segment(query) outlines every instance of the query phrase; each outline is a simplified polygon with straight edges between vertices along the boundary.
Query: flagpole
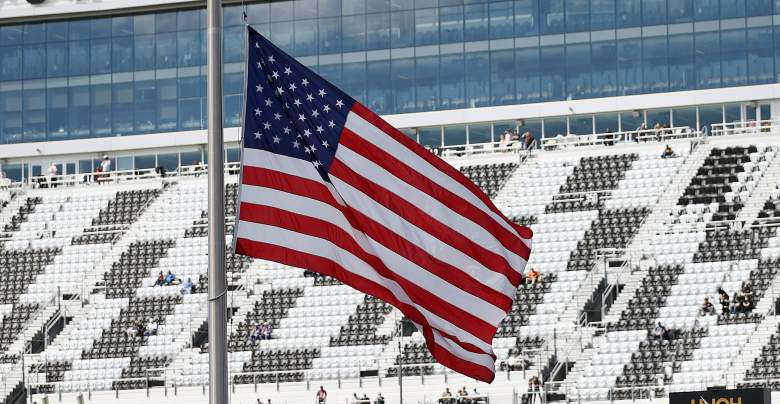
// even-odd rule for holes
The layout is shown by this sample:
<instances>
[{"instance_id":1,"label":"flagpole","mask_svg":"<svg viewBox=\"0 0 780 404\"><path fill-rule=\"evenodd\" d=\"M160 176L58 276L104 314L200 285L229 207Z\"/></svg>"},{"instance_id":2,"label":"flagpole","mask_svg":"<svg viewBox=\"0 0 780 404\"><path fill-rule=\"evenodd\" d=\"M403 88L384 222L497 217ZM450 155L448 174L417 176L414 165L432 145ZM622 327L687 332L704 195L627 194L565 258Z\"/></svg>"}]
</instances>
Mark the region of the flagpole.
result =
<instances>
[{"instance_id":1,"label":"flagpole","mask_svg":"<svg viewBox=\"0 0 780 404\"><path fill-rule=\"evenodd\" d=\"M221 40L222 16L221 0L207 0L207 30L208 42L207 61L208 81L207 85L208 111L208 230L209 238L208 257L209 261L208 276L208 333L209 355L209 404L229 404L226 339L226 281L224 268L225 256L224 180L224 165L222 89L222 63Z\"/></svg>"}]
</instances>

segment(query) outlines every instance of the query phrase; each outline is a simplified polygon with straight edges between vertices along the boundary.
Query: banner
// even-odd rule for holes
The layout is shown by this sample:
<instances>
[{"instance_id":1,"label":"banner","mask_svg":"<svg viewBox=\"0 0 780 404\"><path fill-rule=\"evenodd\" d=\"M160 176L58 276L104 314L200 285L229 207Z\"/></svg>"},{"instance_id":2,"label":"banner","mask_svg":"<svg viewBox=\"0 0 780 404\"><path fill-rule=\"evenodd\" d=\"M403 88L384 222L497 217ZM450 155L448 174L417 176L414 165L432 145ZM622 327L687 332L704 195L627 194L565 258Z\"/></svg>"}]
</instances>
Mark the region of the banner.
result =
<instances>
[{"instance_id":1,"label":"banner","mask_svg":"<svg viewBox=\"0 0 780 404\"><path fill-rule=\"evenodd\" d=\"M764 388L748 388L744 389L725 390L719 389L703 391L689 392L678 392L669 394L669 400L670 404L771 404L771 390Z\"/></svg>"}]
</instances>

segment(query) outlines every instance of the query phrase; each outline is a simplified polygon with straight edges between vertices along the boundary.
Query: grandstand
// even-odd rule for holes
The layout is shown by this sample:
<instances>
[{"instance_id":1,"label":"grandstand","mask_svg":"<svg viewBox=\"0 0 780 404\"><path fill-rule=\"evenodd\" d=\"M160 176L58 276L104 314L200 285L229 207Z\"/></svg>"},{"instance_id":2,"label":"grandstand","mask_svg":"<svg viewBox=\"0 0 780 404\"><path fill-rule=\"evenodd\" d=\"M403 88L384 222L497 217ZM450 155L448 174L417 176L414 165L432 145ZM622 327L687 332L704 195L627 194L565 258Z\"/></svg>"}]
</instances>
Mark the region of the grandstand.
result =
<instances>
[{"instance_id":1,"label":"grandstand","mask_svg":"<svg viewBox=\"0 0 780 404\"><path fill-rule=\"evenodd\" d=\"M780 319L774 314L780 298L780 241L776 227L780 213L780 120L719 125L707 137L697 130L664 130L614 141L613 134L599 134L551 144L530 154L511 144L489 144L451 149L445 158L486 190L507 216L534 229L534 250L529 266L540 271L544 282L520 286L516 302L493 342L502 368L492 386L473 383L433 362L419 335L403 325L398 312L387 304L307 270L228 254L229 304L229 372L236 402L254 402L253 397L308 401L320 385L327 386L332 397L350 398L354 392L397 394L398 364L403 364L405 395L410 399L436 398L444 386L476 388L496 402L511 402L524 393L529 375L542 376L550 400L646 399L715 386L780 386L777 362ZM83 396L131 402L147 396L175 400L202 400L208 373L205 308L206 242L206 178L199 167L184 167L163 177L153 170L114 171L108 174L38 177L26 184L6 181L3 191L2 226L0 347L2 354L0 394L10 402L28 385L35 399ZM746 281L751 284L755 305L749 313L719 315L718 288L735 297ZM227 228L231 230L237 190L236 164L226 165ZM169 272L196 283L191 294L181 294L181 286L155 286L159 274ZM272 339L251 342L251 328L266 320L272 327ZM156 323L154 335L128 335L128 326ZM677 332L669 339L654 339L653 329L658 322ZM510 356L523 351L524 369L509 370ZM700 312L705 296L717 304L716 316ZM675 153L667 159L660 155L667 143Z\"/></svg>"}]
</instances>

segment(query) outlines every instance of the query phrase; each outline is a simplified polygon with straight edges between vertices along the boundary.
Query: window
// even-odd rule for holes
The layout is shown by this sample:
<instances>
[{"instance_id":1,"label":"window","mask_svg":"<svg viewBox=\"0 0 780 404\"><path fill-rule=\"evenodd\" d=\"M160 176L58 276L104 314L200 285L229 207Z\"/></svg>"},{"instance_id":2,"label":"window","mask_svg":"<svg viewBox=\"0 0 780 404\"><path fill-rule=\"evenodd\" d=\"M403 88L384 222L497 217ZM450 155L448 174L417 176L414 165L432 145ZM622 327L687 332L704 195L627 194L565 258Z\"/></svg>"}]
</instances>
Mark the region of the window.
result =
<instances>
[{"instance_id":1,"label":"window","mask_svg":"<svg viewBox=\"0 0 780 404\"><path fill-rule=\"evenodd\" d=\"M397 59L391 61L392 74L391 78L394 95L394 107L393 111L396 113L413 112L415 107L414 82L414 59Z\"/></svg>"},{"instance_id":2,"label":"window","mask_svg":"<svg viewBox=\"0 0 780 404\"><path fill-rule=\"evenodd\" d=\"M6 46L4 47L0 47L0 79L5 80L18 80L21 78L22 52L22 46Z\"/></svg>"},{"instance_id":3,"label":"window","mask_svg":"<svg viewBox=\"0 0 780 404\"><path fill-rule=\"evenodd\" d=\"M617 132L619 127L619 113L605 113L601 114L595 114L595 133L602 133Z\"/></svg>"},{"instance_id":4,"label":"window","mask_svg":"<svg viewBox=\"0 0 780 404\"><path fill-rule=\"evenodd\" d=\"M155 65L155 37L152 35L146 35L142 36L134 36L134 62L135 70L140 70L153 69ZM71 67L73 64L71 61Z\"/></svg>"},{"instance_id":5,"label":"window","mask_svg":"<svg viewBox=\"0 0 780 404\"><path fill-rule=\"evenodd\" d=\"M514 25L515 29L515 35L519 37L535 35L538 34L539 18L538 0L515 0L515 21Z\"/></svg>"},{"instance_id":6,"label":"window","mask_svg":"<svg viewBox=\"0 0 780 404\"><path fill-rule=\"evenodd\" d=\"M391 46L395 48L412 46L414 42L414 30L415 26L414 19L414 13L410 11L405 11L401 12L397 12L391 13Z\"/></svg>"},{"instance_id":7,"label":"window","mask_svg":"<svg viewBox=\"0 0 780 404\"><path fill-rule=\"evenodd\" d=\"M773 79L773 63L772 32L770 27L761 27L759 28L748 28L747 33L747 49L748 84L760 84L771 83Z\"/></svg>"},{"instance_id":8,"label":"window","mask_svg":"<svg viewBox=\"0 0 780 404\"><path fill-rule=\"evenodd\" d=\"M90 60L91 74L102 74L111 73L111 62L112 58L111 51L111 39L99 39L97 40L92 40L91 43Z\"/></svg>"},{"instance_id":9,"label":"window","mask_svg":"<svg viewBox=\"0 0 780 404\"><path fill-rule=\"evenodd\" d=\"M493 51L490 55L490 68L491 90L491 103L494 105L505 105L515 103L515 68L514 51L510 49L511 50Z\"/></svg>"},{"instance_id":10,"label":"window","mask_svg":"<svg viewBox=\"0 0 780 404\"><path fill-rule=\"evenodd\" d=\"M357 62L355 63L347 63L343 64L343 78L342 82L343 86L342 89L353 98L364 104L365 100L366 80L365 78L366 74L366 65L362 62Z\"/></svg>"},{"instance_id":11,"label":"window","mask_svg":"<svg viewBox=\"0 0 780 404\"><path fill-rule=\"evenodd\" d=\"M468 41L477 41L487 39L489 35L488 20L488 5L484 3L480 4L469 4L464 7L465 27L465 39Z\"/></svg>"},{"instance_id":12,"label":"window","mask_svg":"<svg viewBox=\"0 0 780 404\"><path fill-rule=\"evenodd\" d=\"M344 52L361 51L365 49L366 32L365 25L365 15L355 15L357 16L344 17L342 24L342 36L343 40L342 45L342 51Z\"/></svg>"},{"instance_id":13,"label":"window","mask_svg":"<svg viewBox=\"0 0 780 404\"><path fill-rule=\"evenodd\" d=\"M61 88L49 88L47 91L47 113L48 131L47 140L53 140L62 139L68 136L69 132L68 117L68 90L65 86Z\"/></svg>"},{"instance_id":14,"label":"window","mask_svg":"<svg viewBox=\"0 0 780 404\"><path fill-rule=\"evenodd\" d=\"M417 110L436 110L440 102L439 91L439 78L438 69L439 67L438 56L422 57L415 59L416 71L415 70L416 86L416 106Z\"/></svg>"},{"instance_id":15,"label":"window","mask_svg":"<svg viewBox=\"0 0 780 404\"><path fill-rule=\"evenodd\" d=\"M566 99L580 99L588 97L590 93L591 83L591 62L590 47L586 42L585 44L567 45L566 48Z\"/></svg>"},{"instance_id":16,"label":"window","mask_svg":"<svg viewBox=\"0 0 780 404\"><path fill-rule=\"evenodd\" d=\"M134 166L136 170L147 169L152 169L156 167L156 162L155 155L140 155L134 156Z\"/></svg>"},{"instance_id":17,"label":"window","mask_svg":"<svg viewBox=\"0 0 780 404\"><path fill-rule=\"evenodd\" d=\"M667 21L667 0L642 0L642 25L654 25L665 24ZM671 0L672 3L680 0Z\"/></svg>"},{"instance_id":18,"label":"window","mask_svg":"<svg viewBox=\"0 0 780 404\"><path fill-rule=\"evenodd\" d=\"M418 132L419 139L419 143L426 146L437 148L442 146L441 131L441 127L433 127L429 128L420 128Z\"/></svg>"},{"instance_id":19,"label":"window","mask_svg":"<svg viewBox=\"0 0 780 404\"><path fill-rule=\"evenodd\" d=\"M667 39L664 35L663 37L643 38L643 74L644 92L651 93L668 91L669 84L667 50Z\"/></svg>"},{"instance_id":20,"label":"window","mask_svg":"<svg viewBox=\"0 0 780 404\"><path fill-rule=\"evenodd\" d=\"M699 116L699 124L702 129L706 128L710 134L711 133L713 124L719 124L723 122L723 106L720 104L711 105L701 106L698 108Z\"/></svg>"},{"instance_id":21,"label":"window","mask_svg":"<svg viewBox=\"0 0 780 404\"><path fill-rule=\"evenodd\" d=\"M640 26L641 24L641 4L640 0L618 0L616 5L617 27L620 28Z\"/></svg>"},{"instance_id":22,"label":"window","mask_svg":"<svg viewBox=\"0 0 780 404\"><path fill-rule=\"evenodd\" d=\"M462 41L464 36L464 30L463 26L464 22L463 10L463 6L454 6L450 7L444 7L439 10L440 41L443 43L450 43Z\"/></svg>"},{"instance_id":23,"label":"window","mask_svg":"<svg viewBox=\"0 0 780 404\"><path fill-rule=\"evenodd\" d=\"M697 128L696 115L696 107L689 107L685 108L677 108L673 109L672 114L673 127L679 127L684 126L696 129Z\"/></svg>"},{"instance_id":24,"label":"window","mask_svg":"<svg viewBox=\"0 0 780 404\"><path fill-rule=\"evenodd\" d=\"M513 36L514 13L512 1L501 1L499 2L489 2L490 32L490 39L508 38Z\"/></svg>"},{"instance_id":25,"label":"window","mask_svg":"<svg viewBox=\"0 0 780 404\"><path fill-rule=\"evenodd\" d=\"M70 133L71 137L80 138L89 137L91 129L90 108L91 95L89 86L77 86L75 87L69 87L69 98L68 102L69 108L69 118Z\"/></svg>"},{"instance_id":26,"label":"window","mask_svg":"<svg viewBox=\"0 0 780 404\"><path fill-rule=\"evenodd\" d=\"M111 87L108 83L103 85L94 85L90 87L91 93L91 136L106 136L110 135L112 130L111 115L111 102L112 100Z\"/></svg>"},{"instance_id":27,"label":"window","mask_svg":"<svg viewBox=\"0 0 780 404\"><path fill-rule=\"evenodd\" d=\"M545 118L543 122L544 128L544 135L546 138L553 137L560 135L565 135L567 132L567 125L566 118L560 117L562 118Z\"/></svg>"},{"instance_id":28,"label":"window","mask_svg":"<svg viewBox=\"0 0 780 404\"><path fill-rule=\"evenodd\" d=\"M170 153L166 154L157 154L157 165L158 167L162 166L167 172L172 172L178 169L179 165L179 157L178 153Z\"/></svg>"},{"instance_id":29,"label":"window","mask_svg":"<svg viewBox=\"0 0 780 404\"><path fill-rule=\"evenodd\" d=\"M565 69L565 65L560 62L564 60L564 46L546 46L541 48L540 68L542 88L541 89L541 101L555 101L564 99L564 85L565 81L564 77Z\"/></svg>"},{"instance_id":30,"label":"window","mask_svg":"<svg viewBox=\"0 0 780 404\"><path fill-rule=\"evenodd\" d=\"M625 111L620 113L620 121L621 127L620 131L626 132L627 131L632 131L639 128L644 121L644 114L640 111Z\"/></svg>"},{"instance_id":31,"label":"window","mask_svg":"<svg viewBox=\"0 0 780 404\"><path fill-rule=\"evenodd\" d=\"M295 22L295 42L294 47L296 56L309 56L317 53L317 22L314 20L300 20Z\"/></svg>"},{"instance_id":32,"label":"window","mask_svg":"<svg viewBox=\"0 0 780 404\"><path fill-rule=\"evenodd\" d=\"M46 71L46 46L41 44L42 45L25 45L24 50L24 60L23 79L31 79L44 78Z\"/></svg>"},{"instance_id":33,"label":"window","mask_svg":"<svg viewBox=\"0 0 780 404\"><path fill-rule=\"evenodd\" d=\"M573 116L569 118L569 133L574 134L581 135L590 134L594 133L593 120L593 115L582 115L580 116Z\"/></svg>"},{"instance_id":34,"label":"window","mask_svg":"<svg viewBox=\"0 0 780 404\"><path fill-rule=\"evenodd\" d=\"M590 67L592 72L591 85L591 96L596 97L614 96L617 92L617 47L615 41L604 41L602 42L595 42L591 43L591 62Z\"/></svg>"},{"instance_id":35,"label":"window","mask_svg":"<svg viewBox=\"0 0 780 404\"><path fill-rule=\"evenodd\" d=\"M340 16L335 18L327 18L319 19L319 54L327 54L341 52L341 20Z\"/></svg>"},{"instance_id":36,"label":"window","mask_svg":"<svg viewBox=\"0 0 780 404\"><path fill-rule=\"evenodd\" d=\"M540 2L540 10L541 32L543 34L553 34L562 33L564 30L564 7L563 0L548 0Z\"/></svg>"},{"instance_id":37,"label":"window","mask_svg":"<svg viewBox=\"0 0 780 404\"><path fill-rule=\"evenodd\" d=\"M590 5L588 0L566 0L565 6L566 16L566 32L573 32L588 31L590 26L589 21L590 13L589 9Z\"/></svg>"},{"instance_id":38,"label":"window","mask_svg":"<svg viewBox=\"0 0 780 404\"><path fill-rule=\"evenodd\" d=\"M482 124L468 124L468 143L472 144L487 143L492 142L492 137L491 135L492 127L490 123L486 123Z\"/></svg>"},{"instance_id":39,"label":"window","mask_svg":"<svg viewBox=\"0 0 780 404\"><path fill-rule=\"evenodd\" d=\"M451 126L444 126L444 145L463 145L467 143L466 129L466 125L455 125Z\"/></svg>"},{"instance_id":40,"label":"window","mask_svg":"<svg viewBox=\"0 0 780 404\"><path fill-rule=\"evenodd\" d=\"M693 0L673 0L668 2L668 15L669 23L676 23L689 22L693 20L694 11L693 8Z\"/></svg>"},{"instance_id":41,"label":"window","mask_svg":"<svg viewBox=\"0 0 780 404\"><path fill-rule=\"evenodd\" d=\"M415 11L415 41L416 45L432 45L437 44L439 39L438 36L439 29L438 24L438 9L434 8L429 9L419 9Z\"/></svg>"},{"instance_id":42,"label":"window","mask_svg":"<svg viewBox=\"0 0 780 404\"><path fill-rule=\"evenodd\" d=\"M696 88L696 84L693 55L694 55L693 34L677 35L669 36L669 86L671 91L688 90Z\"/></svg>"},{"instance_id":43,"label":"window","mask_svg":"<svg viewBox=\"0 0 780 404\"><path fill-rule=\"evenodd\" d=\"M669 125L671 121L670 116L670 109L657 109L655 110L650 110L646 111L646 116L647 126L651 128L658 124L662 126Z\"/></svg>"},{"instance_id":44,"label":"window","mask_svg":"<svg viewBox=\"0 0 780 404\"><path fill-rule=\"evenodd\" d=\"M535 102L539 100L541 88L540 78L541 74L540 69L539 52L538 48L533 48L517 49L515 58L518 68L515 70L517 74L516 82L517 88L516 98L518 102Z\"/></svg>"},{"instance_id":45,"label":"window","mask_svg":"<svg viewBox=\"0 0 780 404\"><path fill-rule=\"evenodd\" d=\"M484 106L489 104L490 88L490 84L489 75L485 73L490 71L489 66L489 56L488 52L474 52L466 54L466 72L465 77L470 78L466 82L466 107L472 108L477 107Z\"/></svg>"},{"instance_id":46,"label":"window","mask_svg":"<svg viewBox=\"0 0 780 404\"><path fill-rule=\"evenodd\" d=\"M591 30L596 30L613 29L615 26L615 0L591 0L590 11L590 22Z\"/></svg>"},{"instance_id":47,"label":"window","mask_svg":"<svg viewBox=\"0 0 780 404\"><path fill-rule=\"evenodd\" d=\"M383 49L389 48L390 43L390 15L387 13L383 13L379 14L370 14L366 16L366 50Z\"/></svg>"},{"instance_id":48,"label":"window","mask_svg":"<svg viewBox=\"0 0 780 404\"><path fill-rule=\"evenodd\" d=\"M746 54L746 33L744 29L721 31L721 62L722 86L732 86L743 85L747 83L748 70Z\"/></svg>"},{"instance_id":49,"label":"window","mask_svg":"<svg viewBox=\"0 0 780 404\"><path fill-rule=\"evenodd\" d=\"M719 0L694 0L694 16L697 21L718 19L719 15Z\"/></svg>"},{"instance_id":50,"label":"window","mask_svg":"<svg viewBox=\"0 0 780 404\"><path fill-rule=\"evenodd\" d=\"M73 76L82 75L88 75L90 71L90 65L89 50L90 46L89 41L71 41L69 44L69 75Z\"/></svg>"},{"instance_id":51,"label":"window","mask_svg":"<svg viewBox=\"0 0 780 404\"><path fill-rule=\"evenodd\" d=\"M465 63L463 54L456 54L452 55L441 55L439 67L439 76L441 84L441 95L439 105L444 109L464 108L465 104Z\"/></svg>"}]
</instances>

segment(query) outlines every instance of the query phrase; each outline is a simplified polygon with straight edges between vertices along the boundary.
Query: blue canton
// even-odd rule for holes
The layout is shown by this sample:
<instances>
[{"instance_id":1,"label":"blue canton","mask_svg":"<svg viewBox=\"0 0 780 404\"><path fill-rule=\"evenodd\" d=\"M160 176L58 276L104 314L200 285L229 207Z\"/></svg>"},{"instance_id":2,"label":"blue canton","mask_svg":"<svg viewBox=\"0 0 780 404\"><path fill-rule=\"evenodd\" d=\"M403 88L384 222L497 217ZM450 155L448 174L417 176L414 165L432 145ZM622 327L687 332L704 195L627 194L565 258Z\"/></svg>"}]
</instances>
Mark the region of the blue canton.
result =
<instances>
[{"instance_id":1,"label":"blue canton","mask_svg":"<svg viewBox=\"0 0 780 404\"><path fill-rule=\"evenodd\" d=\"M253 29L248 26L247 80L243 135L244 147L264 150L312 162L325 179L335 154L348 113L355 101L333 85L282 51Z\"/></svg>"}]
</instances>

